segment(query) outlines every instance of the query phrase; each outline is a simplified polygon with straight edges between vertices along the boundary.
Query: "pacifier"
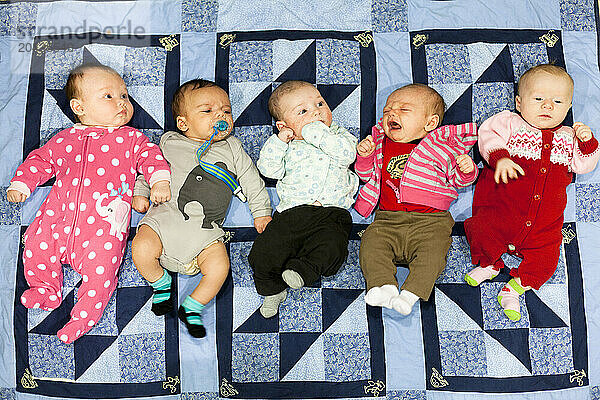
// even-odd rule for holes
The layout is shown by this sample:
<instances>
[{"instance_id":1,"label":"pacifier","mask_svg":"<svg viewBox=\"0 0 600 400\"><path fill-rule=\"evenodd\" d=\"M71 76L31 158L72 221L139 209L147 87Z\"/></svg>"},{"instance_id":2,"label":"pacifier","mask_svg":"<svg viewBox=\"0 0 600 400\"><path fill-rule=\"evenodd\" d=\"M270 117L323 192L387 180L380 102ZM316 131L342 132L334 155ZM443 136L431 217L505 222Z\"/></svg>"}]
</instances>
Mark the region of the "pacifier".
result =
<instances>
[{"instance_id":1,"label":"pacifier","mask_svg":"<svg viewBox=\"0 0 600 400\"><path fill-rule=\"evenodd\" d=\"M226 121L222 120L215 122L214 128L219 131L223 132L228 130L229 126L229 125Z\"/></svg>"}]
</instances>

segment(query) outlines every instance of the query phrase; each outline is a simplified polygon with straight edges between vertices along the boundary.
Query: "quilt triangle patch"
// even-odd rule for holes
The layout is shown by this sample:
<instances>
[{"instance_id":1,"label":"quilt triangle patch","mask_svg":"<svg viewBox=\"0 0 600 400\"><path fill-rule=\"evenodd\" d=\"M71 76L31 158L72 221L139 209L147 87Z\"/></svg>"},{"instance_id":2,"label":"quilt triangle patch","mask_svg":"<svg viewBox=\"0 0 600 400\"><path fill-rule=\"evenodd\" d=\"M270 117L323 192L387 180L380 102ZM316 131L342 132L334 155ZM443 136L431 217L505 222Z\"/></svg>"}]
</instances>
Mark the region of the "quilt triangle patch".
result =
<instances>
[{"instance_id":1,"label":"quilt triangle patch","mask_svg":"<svg viewBox=\"0 0 600 400\"><path fill-rule=\"evenodd\" d=\"M479 331L482 329L480 325L472 319L469 315L465 313L463 309L436 287L435 290L435 303L438 326L438 330L443 331Z\"/></svg>"},{"instance_id":2,"label":"quilt triangle patch","mask_svg":"<svg viewBox=\"0 0 600 400\"><path fill-rule=\"evenodd\" d=\"M280 333L280 348L287 349L285 354L282 354L280 362L280 373L281 381L324 381L324 344L322 336L318 333Z\"/></svg>"},{"instance_id":3,"label":"quilt triangle patch","mask_svg":"<svg viewBox=\"0 0 600 400\"><path fill-rule=\"evenodd\" d=\"M458 124L463 123L466 121L471 121L473 117L472 114L472 102L473 90L471 84L458 98L452 105L448 106L444 116L443 124Z\"/></svg>"},{"instance_id":4,"label":"quilt triangle patch","mask_svg":"<svg viewBox=\"0 0 600 400\"><path fill-rule=\"evenodd\" d=\"M72 123L76 122L74 114L71 109L65 93L64 90L52 89L47 89L47 91L53 98L56 105L60 110Z\"/></svg>"},{"instance_id":5,"label":"quilt triangle patch","mask_svg":"<svg viewBox=\"0 0 600 400\"><path fill-rule=\"evenodd\" d=\"M152 298L149 298L139 311L131 320L120 332L121 335L128 335L149 333L164 332L164 317L155 315L151 310L152 302Z\"/></svg>"},{"instance_id":6,"label":"quilt triangle patch","mask_svg":"<svg viewBox=\"0 0 600 400\"><path fill-rule=\"evenodd\" d=\"M360 126L360 107L361 87L357 86L335 109L332 110L333 120L337 122L340 125L346 128L354 127L359 128Z\"/></svg>"},{"instance_id":7,"label":"quilt triangle patch","mask_svg":"<svg viewBox=\"0 0 600 400\"><path fill-rule=\"evenodd\" d=\"M114 340L96 359L92 359L92 364L88 366L86 370L77 378L77 383L96 383L119 382L121 378L121 367L119 364L119 340Z\"/></svg>"},{"instance_id":8,"label":"quilt triangle patch","mask_svg":"<svg viewBox=\"0 0 600 400\"><path fill-rule=\"evenodd\" d=\"M487 372L487 376L494 377L530 376L531 374L520 360L519 360L501 344L487 333L484 331L484 337Z\"/></svg>"},{"instance_id":9,"label":"quilt triangle patch","mask_svg":"<svg viewBox=\"0 0 600 400\"><path fill-rule=\"evenodd\" d=\"M478 83L501 82L508 82L513 83L515 82L514 71L512 67L512 62L509 47L505 46L495 59L481 75L476 81Z\"/></svg>"},{"instance_id":10,"label":"quilt triangle patch","mask_svg":"<svg viewBox=\"0 0 600 400\"><path fill-rule=\"evenodd\" d=\"M525 293L525 302L526 302L528 311L530 324L531 328L550 328L567 327L567 324L547 305L539 298L535 292L530 290Z\"/></svg>"},{"instance_id":11,"label":"quilt triangle patch","mask_svg":"<svg viewBox=\"0 0 600 400\"><path fill-rule=\"evenodd\" d=\"M128 94L135 99L135 100L146 113L159 125L161 130L164 125L164 105L163 101L164 97L164 88L160 86L128 86Z\"/></svg>"},{"instance_id":12,"label":"quilt triangle patch","mask_svg":"<svg viewBox=\"0 0 600 400\"><path fill-rule=\"evenodd\" d=\"M275 333L279 332L279 320L278 315L271 318L265 319L260 313L259 309L256 309L238 328L234 330L234 333Z\"/></svg>"},{"instance_id":13,"label":"quilt triangle patch","mask_svg":"<svg viewBox=\"0 0 600 400\"><path fill-rule=\"evenodd\" d=\"M457 305L483 330L483 314L481 306L481 293L479 287L474 288L465 284L440 284L435 286Z\"/></svg>"},{"instance_id":14,"label":"quilt triangle patch","mask_svg":"<svg viewBox=\"0 0 600 400\"><path fill-rule=\"evenodd\" d=\"M364 301L364 296L362 293L349 305L348 305L341 315L326 329L326 334L331 334L338 333L342 334L349 333L368 333L368 323L366 313L366 304ZM328 311L327 311L323 317L324 326Z\"/></svg>"},{"instance_id":15,"label":"quilt triangle patch","mask_svg":"<svg viewBox=\"0 0 600 400\"><path fill-rule=\"evenodd\" d=\"M233 110L232 110L236 126L268 125L272 125L272 119L268 111L268 100L272 92L272 82L245 82L243 83L230 83L230 96Z\"/></svg>"},{"instance_id":16,"label":"quilt triangle patch","mask_svg":"<svg viewBox=\"0 0 600 400\"><path fill-rule=\"evenodd\" d=\"M336 109L359 85L351 84L318 84L317 88L329 106L332 111Z\"/></svg>"},{"instance_id":17,"label":"quilt triangle patch","mask_svg":"<svg viewBox=\"0 0 600 400\"><path fill-rule=\"evenodd\" d=\"M467 45L469 56L471 71L472 82L478 82L483 73L492 65L498 56L505 48L508 49L507 45L503 43L490 43L478 42L476 43L472 43ZM509 66L513 64L510 62Z\"/></svg>"},{"instance_id":18,"label":"quilt triangle patch","mask_svg":"<svg viewBox=\"0 0 600 400\"><path fill-rule=\"evenodd\" d=\"M276 40L273 46L273 64L275 81L280 82L284 82L288 80L302 80L312 83L316 83L316 42L313 40L289 41L285 40Z\"/></svg>"},{"instance_id":19,"label":"quilt triangle patch","mask_svg":"<svg viewBox=\"0 0 600 400\"><path fill-rule=\"evenodd\" d=\"M78 379L100 356L108 348L114 343L118 336L107 336L85 335L74 342L75 364L75 379Z\"/></svg>"},{"instance_id":20,"label":"quilt triangle patch","mask_svg":"<svg viewBox=\"0 0 600 400\"><path fill-rule=\"evenodd\" d=\"M122 77L124 72L124 64L126 48L125 46L115 46L97 43L93 43L84 46L83 51L83 63L100 63L109 66L119 73Z\"/></svg>"},{"instance_id":21,"label":"quilt triangle patch","mask_svg":"<svg viewBox=\"0 0 600 400\"><path fill-rule=\"evenodd\" d=\"M34 328L29 332L31 333L47 335L56 335L59 329L61 329L70 319L70 312L74 304L74 296L75 290L73 289L64 297L62 302L58 308L54 310L42 321Z\"/></svg>"},{"instance_id":22,"label":"quilt triangle patch","mask_svg":"<svg viewBox=\"0 0 600 400\"><path fill-rule=\"evenodd\" d=\"M534 292L544 304L550 308L566 325L570 325L570 313L569 304L564 300L569 298L568 286L563 284L557 284L545 283L539 290L535 290Z\"/></svg>"},{"instance_id":23,"label":"quilt triangle patch","mask_svg":"<svg viewBox=\"0 0 600 400\"><path fill-rule=\"evenodd\" d=\"M251 316L258 310L262 303L262 296L258 295L254 287L243 287L235 287L233 297L234 304L236 305L233 311L233 326L232 328L234 332Z\"/></svg>"},{"instance_id":24,"label":"quilt triangle patch","mask_svg":"<svg viewBox=\"0 0 600 400\"><path fill-rule=\"evenodd\" d=\"M460 97L464 95L465 91L471 87L471 84L467 83L456 83L454 84L432 84L431 87L435 89L443 98L447 109L449 109Z\"/></svg>"},{"instance_id":25,"label":"quilt triangle patch","mask_svg":"<svg viewBox=\"0 0 600 400\"><path fill-rule=\"evenodd\" d=\"M322 331L325 332L347 309L352 303L364 293L364 290L360 289L330 289L322 288L322 308L323 312L322 321Z\"/></svg>"},{"instance_id":26,"label":"quilt triangle patch","mask_svg":"<svg viewBox=\"0 0 600 400\"><path fill-rule=\"evenodd\" d=\"M529 350L529 328L516 328L514 329L510 329L488 330L486 331L491 337L495 339L507 350L518 359L529 372L531 372L532 368Z\"/></svg>"},{"instance_id":27,"label":"quilt triangle patch","mask_svg":"<svg viewBox=\"0 0 600 400\"><path fill-rule=\"evenodd\" d=\"M119 332L123 331L125 327L134 317L138 313L142 307L152 295L152 289L148 286L141 287L134 287L118 288L116 292L117 309L116 310L116 321Z\"/></svg>"}]
</instances>

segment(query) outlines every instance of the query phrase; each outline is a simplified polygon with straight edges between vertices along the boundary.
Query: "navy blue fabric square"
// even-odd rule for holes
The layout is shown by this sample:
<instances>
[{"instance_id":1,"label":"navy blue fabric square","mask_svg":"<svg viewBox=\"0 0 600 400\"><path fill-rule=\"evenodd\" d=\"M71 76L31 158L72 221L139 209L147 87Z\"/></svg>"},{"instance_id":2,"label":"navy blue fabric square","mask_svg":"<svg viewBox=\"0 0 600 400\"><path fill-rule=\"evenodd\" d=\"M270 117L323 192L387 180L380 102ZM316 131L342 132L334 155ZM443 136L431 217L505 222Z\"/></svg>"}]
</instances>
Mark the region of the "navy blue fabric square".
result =
<instances>
[{"instance_id":1,"label":"navy blue fabric square","mask_svg":"<svg viewBox=\"0 0 600 400\"><path fill-rule=\"evenodd\" d=\"M325 374L325 379L329 381L340 382L351 380L360 380L367 379L371 376L370 365L370 356L368 342L369 338L367 333L356 333L352 334L328 334L324 335Z\"/></svg>"},{"instance_id":2,"label":"navy blue fabric square","mask_svg":"<svg viewBox=\"0 0 600 400\"><path fill-rule=\"evenodd\" d=\"M58 378L75 379L75 366L73 346L66 345L55 336L50 336L33 334L29 336L29 351L31 371L34 376L53 378Z\"/></svg>"},{"instance_id":3,"label":"navy blue fabric square","mask_svg":"<svg viewBox=\"0 0 600 400\"><path fill-rule=\"evenodd\" d=\"M442 375L459 376L465 375L472 376L484 376L486 373L486 364L484 338L484 333L481 331L442 331L439 333L440 341L440 351L442 359Z\"/></svg>"},{"instance_id":4,"label":"navy blue fabric square","mask_svg":"<svg viewBox=\"0 0 600 400\"><path fill-rule=\"evenodd\" d=\"M596 27L595 15L594 8L596 3L592 0L560 0L561 24L563 30L568 31L594 31Z\"/></svg>"},{"instance_id":5,"label":"navy blue fabric square","mask_svg":"<svg viewBox=\"0 0 600 400\"><path fill-rule=\"evenodd\" d=\"M233 335L233 340L232 378L237 382L273 382L278 380L279 376L279 335L274 333L266 333L261 335L240 333Z\"/></svg>"},{"instance_id":6,"label":"navy blue fabric square","mask_svg":"<svg viewBox=\"0 0 600 400\"><path fill-rule=\"evenodd\" d=\"M408 30L408 6L406 1L402 0L372 0L372 23L374 32L404 32Z\"/></svg>"},{"instance_id":7,"label":"navy blue fabric square","mask_svg":"<svg viewBox=\"0 0 600 400\"><path fill-rule=\"evenodd\" d=\"M166 380L164 338L164 334L160 333L145 333L147 334L125 335L119 336L119 362L121 366L121 381L127 383L140 383Z\"/></svg>"},{"instance_id":8,"label":"navy blue fabric square","mask_svg":"<svg viewBox=\"0 0 600 400\"><path fill-rule=\"evenodd\" d=\"M576 221L581 222L596 222L600 221L600 203L598 200L600 197L600 184L582 184L578 183L575 185L576 193L575 197L576 203Z\"/></svg>"},{"instance_id":9,"label":"navy blue fabric square","mask_svg":"<svg viewBox=\"0 0 600 400\"><path fill-rule=\"evenodd\" d=\"M189 0L182 0L181 3L182 10L181 15L181 28L183 32L214 32L217 26L218 8L219 0L205 0L201 1Z\"/></svg>"}]
</instances>

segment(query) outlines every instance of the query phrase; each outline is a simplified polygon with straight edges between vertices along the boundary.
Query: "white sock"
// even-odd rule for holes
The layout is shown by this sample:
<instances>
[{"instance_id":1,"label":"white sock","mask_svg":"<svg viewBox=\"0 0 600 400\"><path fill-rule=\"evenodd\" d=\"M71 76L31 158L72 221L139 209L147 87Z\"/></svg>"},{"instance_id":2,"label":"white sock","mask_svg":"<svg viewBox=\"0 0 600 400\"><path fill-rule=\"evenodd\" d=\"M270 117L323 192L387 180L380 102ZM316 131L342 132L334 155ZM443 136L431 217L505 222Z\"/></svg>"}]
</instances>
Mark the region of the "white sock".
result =
<instances>
[{"instance_id":1,"label":"white sock","mask_svg":"<svg viewBox=\"0 0 600 400\"><path fill-rule=\"evenodd\" d=\"M403 315L409 315L412 311L414 304L420 298L411 292L406 290L402 290L400 294L391 300L392 308L398 312Z\"/></svg>"},{"instance_id":2,"label":"white sock","mask_svg":"<svg viewBox=\"0 0 600 400\"><path fill-rule=\"evenodd\" d=\"M287 269L282 272L282 278L287 285L291 288L294 289L298 289L304 286L304 282L302 277L299 273L295 271L290 269Z\"/></svg>"},{"instance_id":3,"label":"white sock","mask_svg":"<svg viewBox=\"0 0 600 400\"><path fill-rule=\"evenodd\" d=\"M265 296L263 303L259 310L261 314L264 318L270 318L274 316L278 313L279 306L285 299L287 295L287 289L284 289L283 291L275 295Z\"/></svg>"},{"instance_id":4,"label":"white sock","mask_svg":"<svg viewBox=\"0 0 600 400\"><path fill-rule=\"evenodd\" d=\"M399 295L398 288L394 285L389 284L379 287L373 287L366 293L365 297L365 301L368 305L381 307L392 308L391 299Z\"/></svg>"}]
</instances>

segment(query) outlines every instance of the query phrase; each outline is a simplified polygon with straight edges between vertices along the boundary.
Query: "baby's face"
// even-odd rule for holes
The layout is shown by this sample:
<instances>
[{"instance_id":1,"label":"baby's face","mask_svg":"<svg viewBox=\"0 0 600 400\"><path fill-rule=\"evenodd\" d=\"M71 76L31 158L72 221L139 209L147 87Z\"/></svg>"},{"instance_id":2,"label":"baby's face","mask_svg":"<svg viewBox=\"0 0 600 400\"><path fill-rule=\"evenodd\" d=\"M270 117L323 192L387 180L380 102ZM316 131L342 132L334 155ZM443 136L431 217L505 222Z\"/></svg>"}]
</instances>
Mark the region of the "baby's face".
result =
<instances>
[{"instance_id":1,"label":"baby's face","mask_svg":"<svg viewBox=\"0 0 600 400\"><path fill-rule=\"evenodd\" d=\"M422 138L429 132L425 129L429 116L422 96L415 90L406 89L393 92L387 99L383 112L382 124L386 136L395 142L406 143Z\"/></svg>"},{"instance_id":2,"label":"baby's face","mask_svg":"<svg viewBox=\"0 0 600 400\"><path fill-rule=\"evenodd\" d=\"M295 136L300 139L302 138L301 133L303 127L308 124L315 121L322 121L327 127L331 126L332 120L332 112L318 90L312 86L303 86L283 96L280 100L280 106L285 124L289 128L293 131Z\"/></svg>"},{"instance_id":3,"label":"baby's face","mask_svg":"<svg viewBox=\"0 0 600 400\"><path fill-rule=\"evenodd\" d=\"M516 109L520 112L523 119L531 125L539 129L548 129L556 127L563 122L571 106L573 91L573 87L570 81L565 77L557 76L544 72L539 72L529 79L525 86L520 88L520 95L516 95Z\"/></svg>"},{"instance_id":4,"label":"baby's face","mask_svg":"<svg viewBox=\"0 0 600 400\"><path fill-rule=\"evenodd\" d=\"M184 110L183 115L177 117L177 126L183 133L188 138L199 141L203 141L208 140L214 131L214 127L217 122L222 120L227 122L229 128L225 131L219 131L212 140L216 141L221 140L227 137L231 132L233 128L233 121L230 101L226 92L222 88L215 86L190 90L186 93L184 101Z\"/></svg>"},{"instance_id":5,"label":"baby's face","mask_svg":"<svg viewBox=\"0 0 600 400\"><path fill-rule=\"evenodd\" d=\"M71 106L78 117L82 124L92 126L119 127L127 124L131 119L133 115L133 107L129 99L126 86L122 78L117 74L97 69L92 69L85 72L78 84L80 96L76 99L71 100Z\"/></svg>"}]
</instances>

